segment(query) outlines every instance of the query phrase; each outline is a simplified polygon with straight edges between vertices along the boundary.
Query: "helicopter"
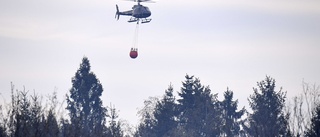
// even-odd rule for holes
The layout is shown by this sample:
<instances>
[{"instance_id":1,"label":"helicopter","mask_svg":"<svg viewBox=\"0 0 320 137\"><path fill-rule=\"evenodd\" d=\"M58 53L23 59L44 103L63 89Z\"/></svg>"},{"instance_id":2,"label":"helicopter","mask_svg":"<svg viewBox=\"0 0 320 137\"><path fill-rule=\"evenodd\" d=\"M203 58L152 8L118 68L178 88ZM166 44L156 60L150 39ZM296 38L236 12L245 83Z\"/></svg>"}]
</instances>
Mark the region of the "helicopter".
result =
<instances>
[{"instance_id":1,"label":"helicopter","mask_svg":"<svg viewBox=\"0 0 320 137\"><path fill-rule=\"evenodd\" d=\"M149 2L152 0L129 0L132 1L137 2L137 5L134 5L132 8L132 10L120 12L119 9L118 5L116 5L116 13L115 17L118 21L121 14L122 15L127 16L131 16L131 17L128 21L129 23L133 22L137 22L138 25L141 20L141 23L148 23L152 20L151 19L147 17L149 17L151 16L151 12L148 7L141 5L140 2Z\"/></svg>"}]
</instances>

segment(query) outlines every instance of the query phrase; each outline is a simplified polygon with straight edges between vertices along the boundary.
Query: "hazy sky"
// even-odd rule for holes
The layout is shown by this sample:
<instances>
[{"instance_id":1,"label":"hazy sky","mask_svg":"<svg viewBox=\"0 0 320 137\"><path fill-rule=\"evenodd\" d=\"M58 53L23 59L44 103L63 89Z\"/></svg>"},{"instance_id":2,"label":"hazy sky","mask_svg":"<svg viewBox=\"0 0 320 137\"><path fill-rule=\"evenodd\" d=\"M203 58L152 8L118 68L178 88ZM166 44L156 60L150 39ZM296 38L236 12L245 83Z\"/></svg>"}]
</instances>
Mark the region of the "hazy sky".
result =
<instances>
[{"instance_id":1,"label":"hazy sky","mask_svg":"<svg viewBox=\"0 0 320 137\"><path fill-rule=\"evenodd\" d=\"M129 120L131 124L136 124L138 119L136 115L137 109L143 107L143 100L151 96L161 96L171 82L175 91L179 91L186 74L193 75L200 78L202 84L209 85L213 93L219 93L220 99L227 87L234 91L234 98L239 100L239 107L248 106L247 98L253 93L252 87L256 87L256 82L263 80L267 74L276 79L277 88L283 87L290 98L302 91L302 81L320 84L320 1L316 0L293 1L241 1L237 0L227 1L203 0L192 1L174 0L161 0L155 3L142 3L150 8L152 21L148 24L141 24L139 30L139 57L134 60L129 57L129 52L133 42L135 27L135 23L128 23L129 17L120 17L119 21L114 20L115 4L119 5L120 10L128 10L133 6L134 2L109 0L0 0L0 84L1 102L10 95L10 82L13 82L17 89L22 90L24 85L28 90L44 95L51 94L56 86L60 102L64 100L65 95L71 87L71 80L79 66L84 55L89 58L92 70L103 85L104 91L102 97L105 107L111 103L119 110L120 118Z\"/></svg>"}]
</instances>

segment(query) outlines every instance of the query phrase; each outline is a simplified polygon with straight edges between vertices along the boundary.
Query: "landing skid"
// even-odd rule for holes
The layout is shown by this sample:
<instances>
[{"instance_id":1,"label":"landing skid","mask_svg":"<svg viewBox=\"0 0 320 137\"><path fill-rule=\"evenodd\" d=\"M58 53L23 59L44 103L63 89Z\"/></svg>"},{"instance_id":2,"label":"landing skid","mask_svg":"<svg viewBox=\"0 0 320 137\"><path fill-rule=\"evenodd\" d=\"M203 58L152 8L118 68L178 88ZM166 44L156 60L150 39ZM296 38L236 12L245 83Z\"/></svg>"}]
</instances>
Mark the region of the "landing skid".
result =
<instances>
[{"instance_id":1,"label":"landing skid","mask_svg":"<svg viewBox=\"0 0 320 137\"><path fill-rule=\"evenodd\" d=\"M141 18L141 23L148 23L153 19L149 19L146 18L142 19Z\"/></svg>"},{"instance_id":2,"label":"landing skid","mask_svg":"<svg viewBox=\"0 0 320 137\"><path fill-rule=\"evenodd\" d=\"M129 23L133 22L137 22L138 25L140 23L138 22L144 23L148 23L153 19L143 18L139 18L131 17L130 20L128 20Z\"/></svg>"},{"instance_id":3,"label":"landing skid","mask_svg":"<svg viewBox=\"0 0 320 137\"><path fill-rule=\"evenodd\" d=\"M131 17L129 21L128 20L129 23L134 22L138 22L140 20L137 18Z\"/></svg>"}]
</instances>

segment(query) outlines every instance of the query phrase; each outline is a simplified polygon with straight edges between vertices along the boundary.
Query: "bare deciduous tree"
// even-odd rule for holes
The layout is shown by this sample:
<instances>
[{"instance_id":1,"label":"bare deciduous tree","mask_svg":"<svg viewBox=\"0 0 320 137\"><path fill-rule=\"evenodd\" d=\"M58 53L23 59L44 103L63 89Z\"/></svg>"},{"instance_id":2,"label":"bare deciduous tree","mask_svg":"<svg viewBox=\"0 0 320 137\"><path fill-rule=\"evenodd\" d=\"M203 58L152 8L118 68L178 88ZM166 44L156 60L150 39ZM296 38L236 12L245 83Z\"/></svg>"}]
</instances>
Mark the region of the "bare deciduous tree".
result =
<instances>
[{"instance_id":1,"label":"bare deciduous tree","mask_svg":"<svg viewBox=\"0 0 320 137\"><path fill-rule=\"evenodd\" d=\"M312 112L315 108L320 102L320 86L315 84L310 84L303 81L302 84L302 93L301 93L293 98L293 104L289 103L287 106L287 110L290 115L290 119L289 121L290 125L290 129L294 137L295 136L303 136L305 132L310 126L311 122Z\"/></svg>"}]
</instances>

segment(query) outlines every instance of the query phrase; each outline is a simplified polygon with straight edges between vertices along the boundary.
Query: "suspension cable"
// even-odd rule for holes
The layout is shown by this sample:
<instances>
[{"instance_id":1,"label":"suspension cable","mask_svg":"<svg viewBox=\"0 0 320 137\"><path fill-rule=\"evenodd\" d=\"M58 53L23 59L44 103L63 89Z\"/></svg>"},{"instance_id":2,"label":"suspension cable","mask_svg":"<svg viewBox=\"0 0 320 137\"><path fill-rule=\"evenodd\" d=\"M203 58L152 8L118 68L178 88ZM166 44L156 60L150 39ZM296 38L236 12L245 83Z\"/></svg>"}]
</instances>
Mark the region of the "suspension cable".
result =
<instances>
[{"instance_id":1,"label":"suspension cable","mask_svg":"<svg viewBox=\"0 0 320 137\"><path fill-rule=\"evenodd\" d=\"M133 45L132 49L137 50L138 48L138 43L139 29L139 21L136 25L136 26L134 34Z\"/></svg>"}]
</instances>

